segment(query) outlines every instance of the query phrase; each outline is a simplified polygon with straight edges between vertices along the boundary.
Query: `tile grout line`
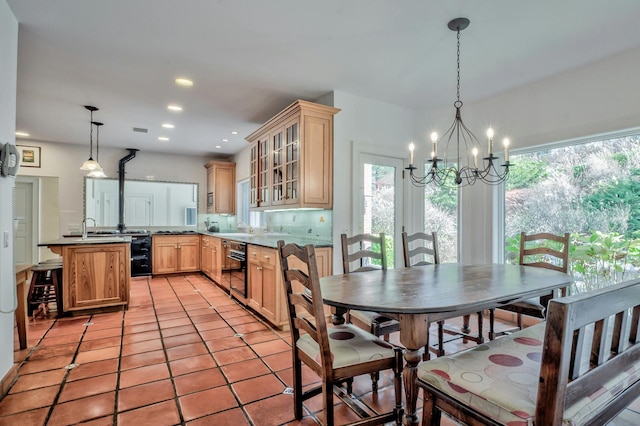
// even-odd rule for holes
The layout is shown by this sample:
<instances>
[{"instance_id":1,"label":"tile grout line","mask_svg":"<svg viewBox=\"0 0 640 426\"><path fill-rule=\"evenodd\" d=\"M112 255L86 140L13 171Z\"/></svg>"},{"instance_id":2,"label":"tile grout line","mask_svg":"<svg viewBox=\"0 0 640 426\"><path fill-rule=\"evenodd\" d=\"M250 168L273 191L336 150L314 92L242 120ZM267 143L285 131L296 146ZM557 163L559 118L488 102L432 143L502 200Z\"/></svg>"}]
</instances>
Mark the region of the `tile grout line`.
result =
<instances>
[{"instance_id":1,"label":"tile grout line","mask_svg":"<svg viewBox=\"0 0 640 426\"><path fill-rule=\"evenodd\" d=\"M289 342L280 335L280 334L273 331L272 327L250 309L240 305L238 301L234 300L235 304L243 309L259 322L267 327L277 338L279 340L283 341L289 345ZM285 389L287 385L270 366L263 361L261 356L256 352L251 344L250 344L242 337L243 341L256 356L266 367L275 378L282 384ZM233 390L232 384L221 369L222 372L234 396L238 402L240 407L245 414L250 424L254 426L254 424L248 412L246 412L245 405L249 404L242 404L235 392ZM313 420L321 424L320 420L303 404L304 410L309 414L302 417L312 417ZM250 402L254 403L265 400L276 395L272 395ZM235 331L236 331L233 325L229 324L227 320L221 315L219 316ZM291 422L288 421L282 424L285 425ZM211 282L211 284L217 287L215 283ZM191 282L187 277L187 281ZM205 299L209 303L210 303L206 298ZM195 284L191 284L195 287ZM250 378L244 380L250 380Z\"/></svg>"},{"instance_id":2,"label":"tile grout line","mask_svg":"<svg viewBox=\"0 0 640 426\"><path fill-rule=\"evenodd\" d=\"M86 334L88 326L85 325L80 338L78 342L73 356L71 362L68 366L63 367L66 371L60 383L60 386L48 411L44 421L44 426L48 424L51 419L54 410L58 404L59 399L63 390L69 375L70 375L72 368L68 368L66 367L74 365L79 353L81 344ZM41 339L41 342L45 337L47 333L52 329L54 325L58 323L59 318L55 319L54 323ZM92 313L87 320L86 324L90 323L93 316Z\"/></svg>"},{"instance_id":3,"label":"tile grout line","mask_svg":"<svg viewBox=\"0 0 640 426\"><path fill-rule=\"evenodd\" d=\"M172 288L189 319L189 320L194 327L200 339L207 349L208 354L210 355L220 372L224 378L227 387L233 396L246 419L250 425L255 426L249 415L244 408L244 404L239 399L233 389L232 384L217 360L198 329L191 316L180 299L180 297L173 287L169 279L169 284ZM198 292L200 296L220 317L229 327L233 329L233 326L220 314L215 305L204 296L201 291ZM196 286L198 285L189 279L190 275L185 275L185 281L188 282L195 290L201 290ZM209 284L217 288L217 284L211 281ZM218 412L220 413L234 409L234 407ZM243 342L250 347L244 339ZM237 304L237 302L232 299L231 300Z\"/></svg>"}]
</instances>

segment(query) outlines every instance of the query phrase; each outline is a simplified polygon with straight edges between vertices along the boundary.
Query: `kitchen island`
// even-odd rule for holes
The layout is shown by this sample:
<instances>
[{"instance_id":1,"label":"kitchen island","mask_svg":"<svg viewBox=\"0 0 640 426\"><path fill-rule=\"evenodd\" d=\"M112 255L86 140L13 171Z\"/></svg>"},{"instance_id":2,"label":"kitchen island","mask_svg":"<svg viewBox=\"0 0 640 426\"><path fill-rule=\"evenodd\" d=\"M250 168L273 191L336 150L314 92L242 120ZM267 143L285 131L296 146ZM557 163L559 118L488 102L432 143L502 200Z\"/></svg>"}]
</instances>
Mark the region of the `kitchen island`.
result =
<instances>
[{"instance_id":1,"label":"kitchen island","mask_svg":"<svg viewBox=\"0 0 640 426\"><path fill-rule=\"evenodd\" d=\"M131 257L130 249L131 241L131 236L112 236L108 237L89 237L85 239L78 237L69 237L43 243L38 245L48 247L52 252L62 256L63 262L62 299L63 311L68 314L81 314L111 310L126 309L129 300Z\"/></svg>"}]
</instances>

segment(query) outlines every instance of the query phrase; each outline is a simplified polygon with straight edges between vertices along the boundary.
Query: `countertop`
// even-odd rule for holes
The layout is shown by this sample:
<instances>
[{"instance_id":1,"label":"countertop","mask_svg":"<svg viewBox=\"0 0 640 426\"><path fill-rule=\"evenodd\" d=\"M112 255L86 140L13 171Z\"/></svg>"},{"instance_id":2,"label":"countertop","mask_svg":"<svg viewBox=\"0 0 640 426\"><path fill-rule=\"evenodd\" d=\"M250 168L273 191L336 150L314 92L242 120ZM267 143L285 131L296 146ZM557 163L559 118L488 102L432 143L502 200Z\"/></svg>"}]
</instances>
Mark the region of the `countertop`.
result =
<instances>
[{"instance_id":1,"label":"countertop","mask_svg":"<svg viewBox=\"0 0 640 426\"><path fill-rule=\"evenodd\" d=\"M331 247L333 246L332 242L310 238L306 238L283 233L247 234L249 233L224 233L204 231L199 231L200 234L236 241L272 248L277 248L277 241L283 240L287 243L294 243L303 246L307 244L312 244L316 247Z\"/></svg>"},{"instance_id":2,"label":"countertop","mask_svg":"<svg viewBox=\"0 0 640 426\"><path fill-rule=\"evenodd\" d=\"M108 244L112 244L131 243L131 236L106 236L94 237L92 236L82 240L81 236L75 236L73 237L65 237L50 241L39 243L38 246L54 246L77 245L85 245Z\"/></svg>"},{"instance_id":3,"label":"countertop","mask_svg":"<svg viewBox=\"0 0 640 426\"><path fill-rule=\"evenodd\" d=\"M308 244L312 244L316 247L333 247L333 242L316 238L309 238L302 236L285 233L249 233L227 232L211 232L204 230L198 230L185 232L181 230L169 233L165 230L161 231L151 231L151 236L190 235L205 235L266 247L273 248L277 248L277 241L283 240L287 243L295 243L302 246ZM100 234L90 234L87 239L82 240L80 235L68 235L59 239L39 244L39 246L53 246L87 244L107 244L131 242L131 237L126 235L108 234L103 229Z\"/></svg>"}]
</instances>

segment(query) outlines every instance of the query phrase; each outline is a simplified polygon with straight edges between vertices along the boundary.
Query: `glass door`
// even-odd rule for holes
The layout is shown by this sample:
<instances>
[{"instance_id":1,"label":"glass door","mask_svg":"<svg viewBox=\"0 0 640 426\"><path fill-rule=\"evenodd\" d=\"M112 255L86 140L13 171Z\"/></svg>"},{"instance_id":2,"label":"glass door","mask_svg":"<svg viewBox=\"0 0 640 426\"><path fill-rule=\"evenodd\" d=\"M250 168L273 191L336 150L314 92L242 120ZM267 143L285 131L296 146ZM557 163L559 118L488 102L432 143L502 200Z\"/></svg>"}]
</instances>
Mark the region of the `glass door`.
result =
<instances>
[{"instance_id":1,"label":"glass door","mask_svg":"<svg viewBox=\"0 0 640 426\"><path fill-rule=\"evenodd\" d=\"M403 163L401 159L365 154L361 154L360 159L359 198L357 220L354 233L364 233L377 234L381 232L385 233L386 241L387 267L391 268L403 265L401 239L401 225L403 221L403 182L402 177Z\"/></svg>"}]
</instances>

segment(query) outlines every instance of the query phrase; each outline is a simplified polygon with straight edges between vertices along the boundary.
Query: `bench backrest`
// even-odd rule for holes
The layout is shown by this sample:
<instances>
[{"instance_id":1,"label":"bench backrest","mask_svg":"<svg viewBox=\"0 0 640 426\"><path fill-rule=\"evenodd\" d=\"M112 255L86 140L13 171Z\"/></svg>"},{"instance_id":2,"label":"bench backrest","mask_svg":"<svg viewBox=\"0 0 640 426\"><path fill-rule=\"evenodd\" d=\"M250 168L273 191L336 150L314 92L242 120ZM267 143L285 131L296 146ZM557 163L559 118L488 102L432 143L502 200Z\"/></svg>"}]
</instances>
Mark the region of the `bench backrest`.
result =
<instances>
[{"instance_id":1,"label":"bench backrest","mask_svg":"<svg viewBox=\"0 0 640 426\"><path fill-rule=\"evenodd\" d=\"M551 300L549 304L537 399L536 424L541 425L562 424L563 410L576 401L597 392L607 380L615 374L627 370L632 363L640 360L640 336L638 332L640 317L640 280L632 280L587 293ZM602 424L613 417L640 396L640 370L627 386L607 405L599 408L591 424Z\"/></svg>"}]
</instances>

